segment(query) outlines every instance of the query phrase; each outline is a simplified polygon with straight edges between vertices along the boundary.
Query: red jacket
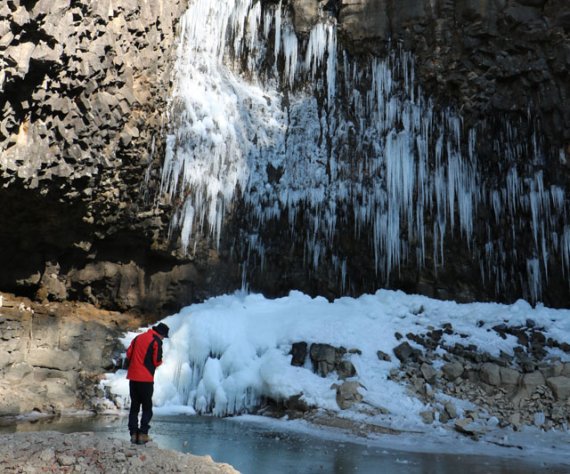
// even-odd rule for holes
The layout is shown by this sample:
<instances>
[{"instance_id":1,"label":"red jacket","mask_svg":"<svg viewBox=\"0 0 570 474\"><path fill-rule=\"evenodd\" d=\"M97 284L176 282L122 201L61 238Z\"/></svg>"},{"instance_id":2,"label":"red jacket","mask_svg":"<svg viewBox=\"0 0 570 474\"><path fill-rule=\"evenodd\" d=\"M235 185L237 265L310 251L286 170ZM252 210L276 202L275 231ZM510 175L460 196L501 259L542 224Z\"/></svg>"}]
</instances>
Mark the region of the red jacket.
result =
<instances>
[{"instance_id":1,"label":"red jacket","mask_svg":"<svg viewBox=\"0 0 570 474\"><path fill-rule=\"evenodd\" d=\"M139 382L153 382L156 368L162 364L162 340L159 334L150 328L148 331L135 337L131 343L127 351L128 368L127 379Z\"/></svg>"}]
</instances>

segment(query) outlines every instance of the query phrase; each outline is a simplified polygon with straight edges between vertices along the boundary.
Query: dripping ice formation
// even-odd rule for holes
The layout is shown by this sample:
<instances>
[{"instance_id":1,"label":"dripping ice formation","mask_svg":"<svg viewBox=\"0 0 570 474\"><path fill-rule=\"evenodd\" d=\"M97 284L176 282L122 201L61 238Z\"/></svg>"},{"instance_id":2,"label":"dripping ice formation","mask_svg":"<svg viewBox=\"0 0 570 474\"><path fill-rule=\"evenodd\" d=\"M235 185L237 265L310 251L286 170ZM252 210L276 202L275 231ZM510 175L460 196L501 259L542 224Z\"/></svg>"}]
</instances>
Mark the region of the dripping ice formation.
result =
<instances>
[{"instance_id":1,"label":"dripping ice formation","mask_svg":"<svg viewBox=\"0 0 570 474\"><path fill-rule=\"evenodd\" d=\"M372 57L367 62L357 61L338 46L335 19L325 12L306 38L297 36L285 2L263 6L252 0L192 0L182 21L174 90L169 111L170 128L162 176L161 195L177 207L170 229L184 250L192 252L192 236L201 232L219 245L225 216L241 198L248 213L244 255L257 255L259 265L263 267L264 243L259 231L270 221L287 217L291 240L304 247L305 261L315 269L327 260L337 269L342 288L346 288L347 255L339 254L333 243L338 236L349 232L367 239L378 275L386 282L402 264L432 265L435 273L446 264L444 254L446 240L458 234L480 267L480 279L499 294L516 279L529 300L539 301L551 267L550 255L559 255L563 274L570 273L570 226L568 197L562 187L544 181L544 153L536 130L530 138L521 136L516 123L505 122L498 125L500 139L490 145L498 159L497 178L490 179L477 154L482 129L466 127L459 113L450 108L437 108L416 83L413 55L395 47L384 59ZM531 229L532 241L524 242L518 236ZM521 267L526 269L526 275L518 275Z\"/></svg>"}]
</instances>

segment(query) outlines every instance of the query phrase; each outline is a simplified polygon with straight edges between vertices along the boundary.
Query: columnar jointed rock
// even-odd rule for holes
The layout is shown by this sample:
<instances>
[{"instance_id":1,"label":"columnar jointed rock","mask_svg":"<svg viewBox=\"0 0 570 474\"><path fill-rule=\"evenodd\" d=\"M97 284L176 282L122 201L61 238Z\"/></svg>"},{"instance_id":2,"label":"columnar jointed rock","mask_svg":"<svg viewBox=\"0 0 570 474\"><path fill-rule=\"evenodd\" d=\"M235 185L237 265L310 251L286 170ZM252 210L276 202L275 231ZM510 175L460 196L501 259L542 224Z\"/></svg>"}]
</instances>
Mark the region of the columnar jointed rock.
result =
<instances>
[{"instance_id":1,"label":"columnar jointed rock","mask_svg":"<svg viewBox=\"0 0 570 474\"><path fill-rule=\"evenodd\" d=\"M31 6L26 2L10 0L0 13L0 19L5 31L0 48L5 48L2 84L3 95L7 100L2 116L4 126L0 135L1 167L3 182L12 183L19 176L29 188L48 189L50 179L60 177L70 179L67 193L82 192L85 187L72 183L81 178L100 186L107 176L112 179L116 169L127 166L142 167L149 161L153 136L160 121L161 105L166 99L164 91L168 86L171 50L174 39L174 28L184 6L182 2L122 2L116 5L108 0L96 2L40 1ZM139 139L137 146L126 148L132 139ZM116 182L107 182L107 191L120 184ZM97 188L98 193L105 193L105 188Z\"/></svg>"},{"instance_id":2,"label":"columnar jointed rock","mask_svg":"<svg viewBox=\"0 0 570 474\"><path fill-rule=\"evenodd\" d=\"M161 207L154 207L151 188L155 188L162 152L164 116L169 95L178 23L187 6L187 0L142 1L42 0L35 2L9 0L0 7L0 197L3 224L0 229L0 288L29 296L36 294L38 300L83 300L114 309L136 308L157 314L199 298L188 286L197 281L198 292L207 286L202 280L208 279L214 287L209 271L201 271L186 258L177 261L166 253L169 218ZM197 248L197 253L204 252L204 261L211 259L206 249Z\"/></svg>"},{"instance_id":3,"label":"columnar jointed rock","mask_svg":"<svg viewBox=\"0 0 570 474\"><path fill-rule=\"evenodd\" d=\"M529 106L537 107L547 134L557 142L556 147L568 146L570 138L568 128L570 117L567 101L568 84L563 81L570 65L567 54L569 29L564 19L570 15L570 6L563 0L529 2L464 0L455 2L426 0L408 1L378 0L346 0L340 2L340 23L356 49L368 40L387 39L403 41L407 47L415 51L419 61L420 74L429 88L452 97L472 114L497 109L505 112L524 111Z\"/></svg>"},{"instance_id":4,"label":"columnar jointed rock","mask_svg":"<svg viewBox=\"0 0 570 474\"><path fill-rule=\"evenodd\" d=\"M0 227L0 288L46 299L81 299L112 308L166 313L190 302L240 287L242 272L234 252L241 235L235 230L241 209L229 218L220 248L214 251L207 239L194 241L190 256L182 255L168 239L171 207L181 203L155 204L164 152L166 112L173 63L176 26L187 5L187 0L134 1L88 0L5 0L0 8L0 201L5 224ZM274 8L277 2L291 15L301 45L318 20L328 16L338 24L339 52L355 58L355 65L396 47L413 54L416 89L438 104L434 113L461 108L461 121L467 128L477 124L483 135L478 153L487 169L498 170L494 179L503 180L509 168L518 171L522 166L543 171L533 193L552 184L561 190L568 189L570 155L569 26L570 10L566 0L535 1L359 0L262 0L262 8ZM385 282L372 277L376 269L361 251L371 229L339 233L338 244L354 257L345 268L348 285L331 276L331 267L340 267L337 257L321 268L307 271L305 251L294 253L284 228L276 225L277 243L268 250L263 273L251 279L251 287L273 295L286 293L292 288L333 296L372 291ZM494 282L472 283L486 270L472 265L471 256L461 259L453 242L444 242L445 263L425 262L426 271L418 276L417 265L399 268L389 284L432 296L459 299L501 297L511 301L521 296L522 288L494 294ZM545 298L558 305L567 303L568 286L558 261L549 270ZM512 274L523 271L535 276L539 259L512 266ZM486 234L489 220L485 213L473 225ZM338 219L351 228L356 224L338 208ZM501 146L506 137L518 146L505 151ZM502 245L498 236L490 236L489 247ZM500 234L510 224L500 222L494 228ZM487 273L492 273L499 263L490 261ZM544 261L554 259L552 253L544 252ZM493 255L505 255L505 249L498 248ZM491 275L500 282L510 276ZM520 141L529 145L519 154ZM535 236L537 255L540 238Z\"/></svg>"}]
</instances>

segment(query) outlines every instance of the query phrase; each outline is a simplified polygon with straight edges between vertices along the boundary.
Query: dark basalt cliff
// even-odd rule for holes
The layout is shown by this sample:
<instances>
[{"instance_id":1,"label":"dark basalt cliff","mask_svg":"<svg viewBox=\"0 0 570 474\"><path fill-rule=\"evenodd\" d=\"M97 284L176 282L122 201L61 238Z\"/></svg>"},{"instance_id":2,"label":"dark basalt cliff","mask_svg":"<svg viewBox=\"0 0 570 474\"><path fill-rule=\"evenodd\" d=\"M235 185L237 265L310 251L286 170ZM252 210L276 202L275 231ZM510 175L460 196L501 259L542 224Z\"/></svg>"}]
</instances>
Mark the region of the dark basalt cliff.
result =
<instances>
[{"instance_id":1,"label":"dark basalt cliff","mask_svg":"<svg viewBox=\"0 0 570 474\"><path fill-rule=\"evenodd\" d=\"M141 1L79 0L6 0L0 10L0 290L46 300L83 300L111 309L164 314L186 304L241 286L242 278L241 262L233 252L237 232L232 234L232 226L239 226L239 209L227 220L218 249L207 238L195 237L196 248L190 257L181 253L174 238L169 238L171 211L178 203L162 203L159 193L169 97L176 44L176 27L188 3L184 0ZM527 144L539 135L547 183L570 190L570 6L566 0L431 0L409 1L381 0L291 0L282 4L293 14L295 29L302 38L324 9L337 18L342 44L352 56L383 55L395 45L415 55L417 80L426 94L443 107L460 110L466 127L478 125L488 136L478 151L488 169L500 168L494 144L512 136L502 125L507 118ZM390 282L391 286L440 297L514 300L527 295L516 285L503 295L477 281L479 269L451 238L446 243L446 267L437 273L404 267ZM251 288L275 296L293 288L334 297L342 294L341 287L328 268L305 272L302 252L287 252L287 241L268 249L266 271L250 277ZM352 284L349 293L372 291L380 285L367 256L358 257L358 244L344 244L355 253L348 271ZM542 299L550 305L570 305L570 291L561 265L557 265L545 286ZM279 228L266 230L279 236Z\"/></svg>"},{"instance_id":2,"label":"dark basalt cliff","mask_svg":"<svg viewBox=\"0 0 570 474\"><path fill-rule=\"evenodd\" d=\"M357 50L362 43L370 48L370 40L378 38L402 43L404 48L415 53L421 82L427 92L460 108L465 118L470 122L496 118L504 119L506 114L532 115L541 125L541 129L554 151L566 147L566 154L570 138L569 124L568 88L570 5L562 0L505 0L411 1L374 0L341 2L340 17L349 44ZM379 46L384 43L371 41Z\"/></svg>"},{"instance_id":3,"label":"dark basalt cliff","mask_svg":"<svg viewBox=\"0 0 570 474\"><path fill-rule=\"evenodd\" d=\"M19 294L54 300L77 299L120 310L130 309L167 311L205 294L205 278L215 265L204 259L208 269L200 271L186 260L179 261L164 251L169 218L161 208L153 207L153 190L149 188L161 160L164 120L175 48L176 25L186 8L185 1L76 1L72 0L26 1L5 1L0 9L0 97L1 111L0 152L0 210L2 223L0 233L0 288Z\"/></svg>"}]
</instances>

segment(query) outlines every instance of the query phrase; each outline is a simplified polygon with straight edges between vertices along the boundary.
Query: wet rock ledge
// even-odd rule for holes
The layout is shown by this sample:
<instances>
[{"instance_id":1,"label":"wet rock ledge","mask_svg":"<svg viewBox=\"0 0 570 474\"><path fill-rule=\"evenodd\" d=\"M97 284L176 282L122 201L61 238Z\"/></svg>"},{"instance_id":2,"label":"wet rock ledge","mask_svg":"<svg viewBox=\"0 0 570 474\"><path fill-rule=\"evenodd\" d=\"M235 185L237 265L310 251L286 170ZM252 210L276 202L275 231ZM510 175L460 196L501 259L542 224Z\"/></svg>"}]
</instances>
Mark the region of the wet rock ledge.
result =
<instances>
[{"instance_id":1,"label":"wet rock ledge","mask_svg":"<svg viewBox=\"0 0 570 474\"><path fill-rule=\"evenodd\" d=\"M129 441L109 438L91 432L67 434L52 432L41 432L37 433L18 433L0 436L0 471L4 473L21 472L34 473L38 472L81 473L101 473L120 472L139 473L146 472L213 474L234 474L239 472L229 465L216 463L208 456L194 456L173 451L160 449L153 443L143 446L132 445Z\"/></svg>"}]
</instances>

